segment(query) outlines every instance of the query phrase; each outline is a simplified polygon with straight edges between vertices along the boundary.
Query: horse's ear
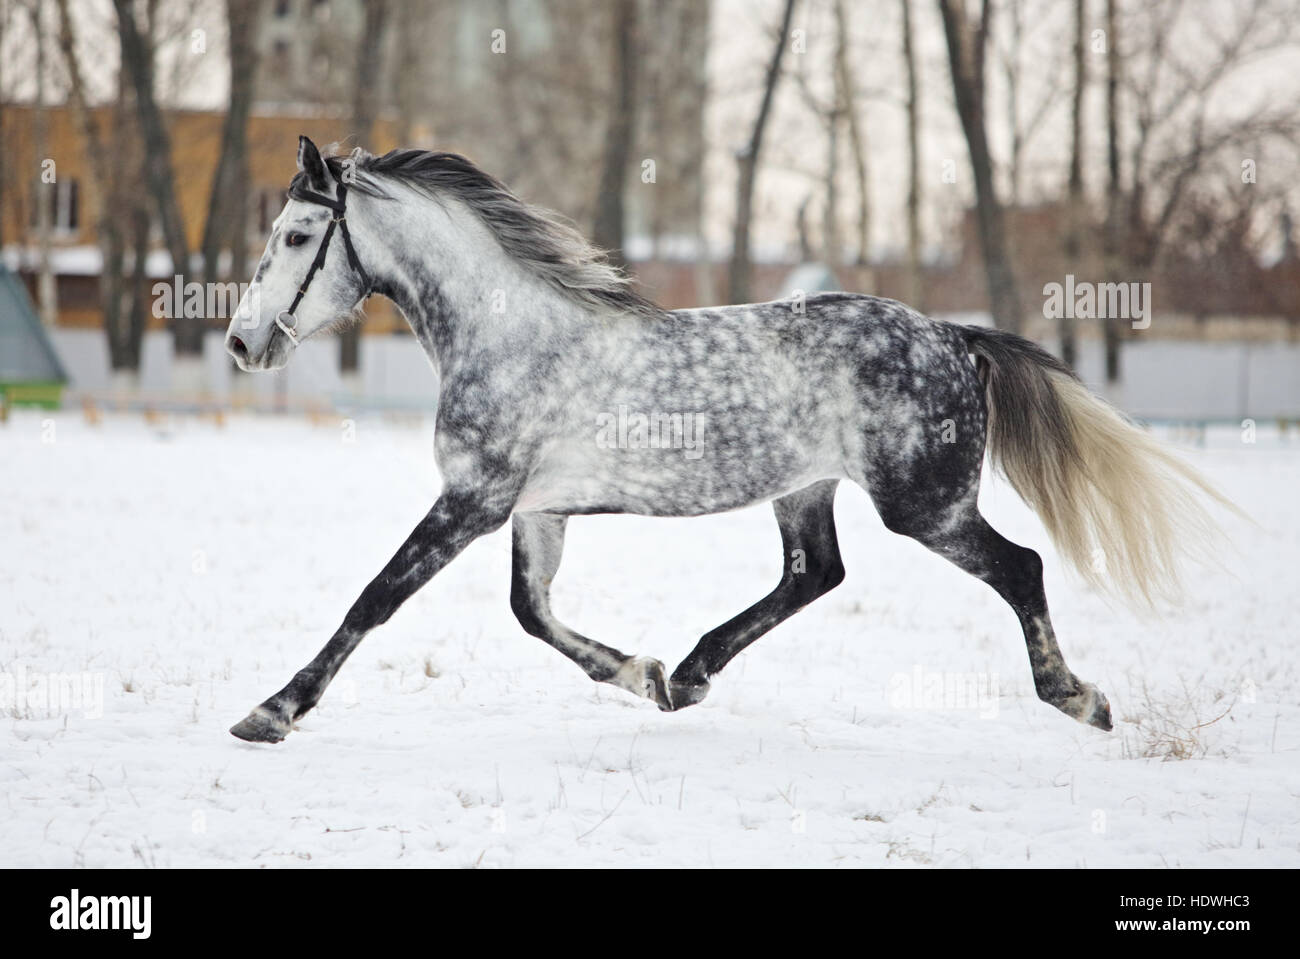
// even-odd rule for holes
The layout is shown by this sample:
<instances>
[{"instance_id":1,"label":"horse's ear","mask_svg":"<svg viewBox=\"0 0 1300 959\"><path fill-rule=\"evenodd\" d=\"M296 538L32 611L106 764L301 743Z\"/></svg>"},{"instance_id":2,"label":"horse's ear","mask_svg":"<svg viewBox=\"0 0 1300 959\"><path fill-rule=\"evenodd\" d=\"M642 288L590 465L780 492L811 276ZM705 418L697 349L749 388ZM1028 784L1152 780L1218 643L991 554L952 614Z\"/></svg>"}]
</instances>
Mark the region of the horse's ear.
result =
<instances>
[{"instance_id":1,"label":"horse's ear","mask_svg":"<svg viewBox=\"0 0 1300 959\"><path fill-rule=\"evenodd\" d=\"M297 158L298 169L307 176L312 187L319 192L326 189L329 179L325 164L316 146L308 137L300 135Z\"/></svg>"}]
</instances>

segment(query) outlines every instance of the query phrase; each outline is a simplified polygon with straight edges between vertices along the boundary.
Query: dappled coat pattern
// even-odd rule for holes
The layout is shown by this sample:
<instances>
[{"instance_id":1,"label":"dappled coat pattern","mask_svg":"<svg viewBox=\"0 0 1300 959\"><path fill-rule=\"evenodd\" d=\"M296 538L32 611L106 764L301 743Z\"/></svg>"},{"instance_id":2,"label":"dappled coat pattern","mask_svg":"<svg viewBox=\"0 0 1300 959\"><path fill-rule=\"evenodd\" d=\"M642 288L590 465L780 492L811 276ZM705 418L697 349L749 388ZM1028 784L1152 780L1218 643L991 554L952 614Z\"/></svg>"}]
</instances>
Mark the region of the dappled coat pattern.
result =
<instances>
[{"instance_id":1,"label":"dappled coat pattern","mask_svg":"<svg viewBox=\"0 0 1300 959\"><path fill-rule=\"evenodd\" d=\"M279 742L316 702L358 642L476 538L513 521L512 607L524 629L564 653L589 675L674 711L704 700L714 676L754 640L844 579L832 509L839 482L846 479L867 491L889 530L912 537L997 590L1022 624L1038 695L1067 715L1104 730L1112 725L1106 697L1067 668L1050 623L1038 554L1007 541L984 521L977 504L984 448L1043 519L1063 553L1097 584L1145 600L1173 585L1173 562L1186 539L1209 523L1185 489L1206 488L1200 478L1089 392L1051 356L1017 336L933 320L896 301L842 292L710 309L663 311L636 292L570 225L517 199L505 186L460 156L411 150L324 158L304 137L290 196L227 337L228 349L246 371L283 367L299 341L336 326L372 291L399 305L440 378L434 454L444 483L440 496L382 572L364 589L325 648L284 687L231 730L245 740ZM577 633L555 619L548 600L570 515L623 512L659 516L700 516L772 501L784 548L784 573L771 594L704 636L674 671ZM351 263L327 225L345 216L359 263ZM1099 549L1107 559L1104 573L1085 562ZM283 317L291 301L300 304L288 331ZM1145 489L1133 504L1122 484ZM314 255L325 263L305 282Z\"/></svg>"}]
</instances>

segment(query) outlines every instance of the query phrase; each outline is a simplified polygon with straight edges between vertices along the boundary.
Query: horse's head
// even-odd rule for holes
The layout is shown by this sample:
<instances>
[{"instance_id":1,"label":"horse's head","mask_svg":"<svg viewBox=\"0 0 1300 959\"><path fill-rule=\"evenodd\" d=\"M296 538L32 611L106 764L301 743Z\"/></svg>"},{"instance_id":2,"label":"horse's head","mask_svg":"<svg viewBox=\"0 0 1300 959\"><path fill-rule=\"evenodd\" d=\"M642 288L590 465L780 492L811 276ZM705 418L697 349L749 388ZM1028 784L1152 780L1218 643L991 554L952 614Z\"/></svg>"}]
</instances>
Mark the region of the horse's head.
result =
<instances>
[{"instance_id":1,"label":"horse's head","mask_svg":"<svg viewBox=\"0 0 1300 959\"><path fill-rule=\"evenodd\" d=\"M371 283L355 251L346 218L348 194L346 168L328 165L310 139L300 136L297 163L300 172L290 186L288 201L276 220L253 279L232 318L225 347L243 371L275 370L284 366L300 341L348 317L370 291Z\"/></svg>"}]
</instances>

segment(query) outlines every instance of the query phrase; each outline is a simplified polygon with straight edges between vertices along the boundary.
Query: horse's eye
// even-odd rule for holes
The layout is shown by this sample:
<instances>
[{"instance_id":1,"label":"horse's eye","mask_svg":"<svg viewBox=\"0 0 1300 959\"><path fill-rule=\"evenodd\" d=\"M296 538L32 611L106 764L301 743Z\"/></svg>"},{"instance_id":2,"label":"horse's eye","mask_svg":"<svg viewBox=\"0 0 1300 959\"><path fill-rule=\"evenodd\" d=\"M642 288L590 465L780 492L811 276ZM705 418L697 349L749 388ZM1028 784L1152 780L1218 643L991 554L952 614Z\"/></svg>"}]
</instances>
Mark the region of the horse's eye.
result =
<instances>
[{"instance_id":1,"label":"horse's eye","mask_svg":"<svg viewBox=\"0 0 1300 959\"><path fill-rule=\"evenodd\" d=\"M292 247L300 246L305 242L307 238L304 234L293 232L286 234L285 242L287 246Z\"/></svg>"}]
</instances>

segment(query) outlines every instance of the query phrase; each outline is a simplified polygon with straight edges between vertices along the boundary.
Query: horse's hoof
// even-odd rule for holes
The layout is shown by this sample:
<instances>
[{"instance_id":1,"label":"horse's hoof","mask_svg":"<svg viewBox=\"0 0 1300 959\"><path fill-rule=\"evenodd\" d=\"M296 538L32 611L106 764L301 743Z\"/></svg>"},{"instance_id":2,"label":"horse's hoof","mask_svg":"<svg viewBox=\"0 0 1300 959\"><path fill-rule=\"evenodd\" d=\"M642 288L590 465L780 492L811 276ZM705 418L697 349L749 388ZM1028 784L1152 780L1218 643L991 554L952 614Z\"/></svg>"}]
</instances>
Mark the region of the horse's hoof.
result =
<instances>
[{"instance_id":1,"label":"horse's hoof","mask_svg":"<svg viewBox=\"0 0 1300 959\"><path fill-rule=\"evenodd\" d=\"M291 732L291 721L275 713L263 706L257 706L246 718L229 729L230 733L241 740L253 742L279 743Z\"/></svg>"},{"instance_id":2,"label":"horse's hoof","mask_svg":"<svg viewBox=\"0 0 1300 959\"><path fill-rule=\"evenodd\" d=\"M710 691L710 685L706 680L693 684L682 683L670 680L668 689L672 705L664 711L676 711L701 702ZM661 709L666 708L661 705Z\"/></svg>"},{"instance_id":3,"label":"horse's hoof","mask_svg":"<svg viewBox=\"0 0 1300 959\"><path fill-rule=\"evenodd\" d=\"M1111 712L1108 701L1104 694L1094 687L1096 702L1091 714L1085 722L1105 732L1110 732L1113 728Z\"/></svg>"},{"instance_id":4,"label":"horse's hoof","mask_svg":"<svg viewBox=\"0 0 1300 959\"><path fill-rule=\"evenodd\" d=\"M651 658L635 657L628 659L609 682L614 685L654 702L662 709L672 709L664 665L661 661Z\"/></svg>"},{"instance_id":5,"label":"horse's hoof","mask_svg":"<svg viewBox=\"0 0 1300 959\"><path fill-rule=\"evenodd\" d=\"M1078 691L1066 699L1058 708L1080 722L1109 733L1113 728L1111 713L1107 698L1097 687L1089 683L1080 682Z\"/></svg>"}]
</instances>

